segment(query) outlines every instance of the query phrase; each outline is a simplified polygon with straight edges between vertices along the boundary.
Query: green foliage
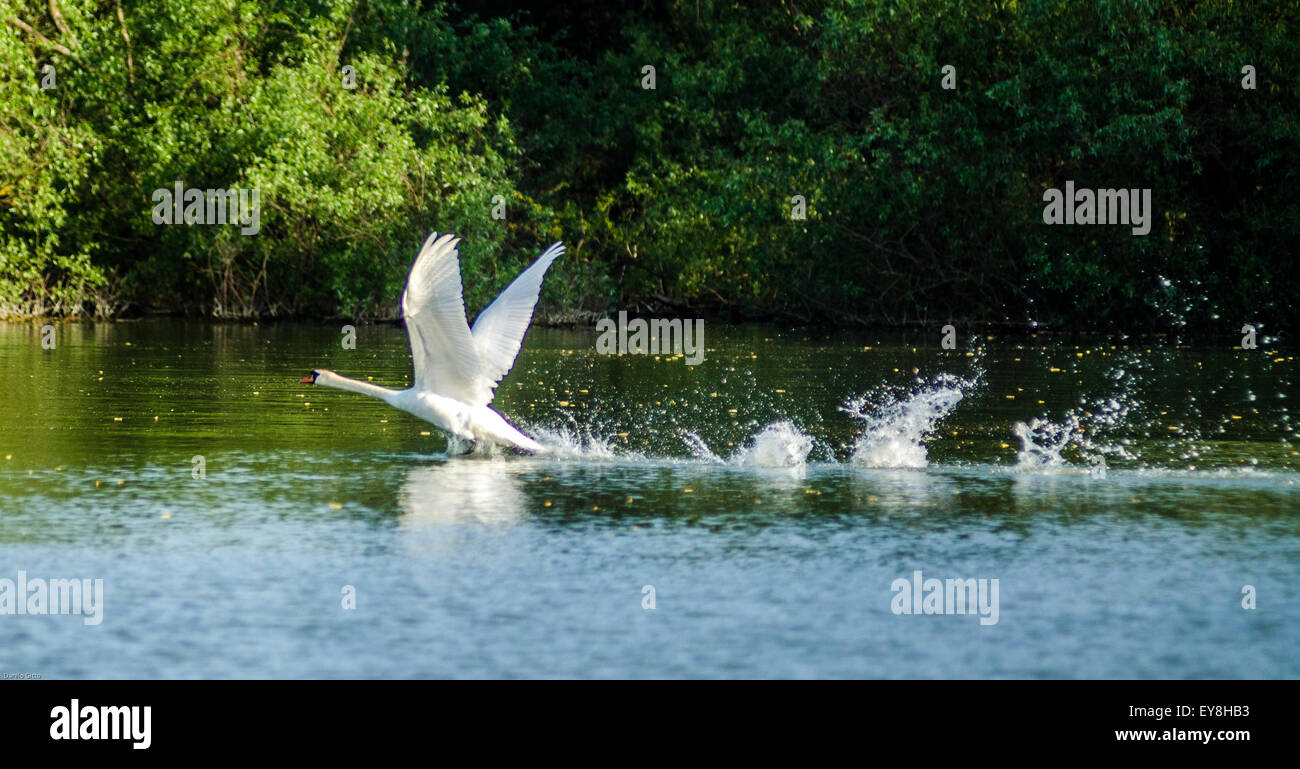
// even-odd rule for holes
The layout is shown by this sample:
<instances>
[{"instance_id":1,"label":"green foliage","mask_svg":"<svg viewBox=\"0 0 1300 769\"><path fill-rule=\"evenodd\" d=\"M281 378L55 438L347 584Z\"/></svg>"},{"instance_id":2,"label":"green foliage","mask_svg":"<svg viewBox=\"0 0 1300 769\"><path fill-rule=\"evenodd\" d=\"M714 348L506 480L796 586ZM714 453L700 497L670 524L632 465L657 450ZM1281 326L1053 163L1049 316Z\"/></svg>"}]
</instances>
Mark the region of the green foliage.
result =
<instances>
[{"instance_id":1,"label":"green foliage","mask_svg":"<svg viewBox=\"0 0 1300 769\"><path fill-rule=\"evenodd\" d=\"M516 14L533 26L504 27L470 18L462 27L465 69L450 71L452 82L479 84L515 125L528 162L523 188L545 202L582 209L587 247L620 283L623 302L690 304L743 317L774 315L807 320L894 322L947 319L1135 325L1173 321L1208 325L1248 319L1283 325L1295 320L1296 203L1292 184L1300 164L1297 142L1297 7L1291 2L952 2L933 0L834 0L771 4L759 10L743 3L604 3L597 9ZM1081 187L1152 188L1156 215L1151 235L1136 238L1123 226L1045 226L1041 193L1070 179ZM658 88L648 92L637 85L643 64L657 66ZM1242 90L1240 68L1249 62L1258 70L1259 89ZM789 218L794 194L807 198L808 219ZM957 89L941 89L942 67L956 67Z\"/></svg>"},{"instance_id":2,"label":"green foliage","mask_svg":"<svg viewBox=\"0 0 1300 769\"><path fill-rule=\"evenodd\" d=\"M1024 321L1085 325L1293 323L1298 213L1294 189L1300 154L1297 7L1287 0L1258 2L836 0L752 4L633 0L534 8L509 3L421 5L392 0L299 3L161 0L115 3L26 1L0 10L31 25L40 37L7 24L0 31L0 305L6 314L110 312L125 304L231 317L285 314L391 316L415 246L430 229L462 234L468 305L478 307L544 244L563 238L570 250L542 296L551 318L577 320L617 305L835 322ZM1151 235L1135 238L1125 226L1044 226L1042 192L1070 180L1080 187L1151 188L1156 211ZM262 199L261 233L246 238L233 227L156 226L148 195L178 180L191 187L257 187ZM39 68L50 61L59 69L56 91L38 89ZM509 204L506 223L488 216L495 194ZM1240 88L1245 63L1257 68L1258 89ZM344 63L358 71L355 91L339 85ZM794 195L807 199L807 219L790 218ZM957 89L940 88L943 66L955 66ZM656 67L657 89L640 87L645 65Z\"/></svg>"},{"instance_id":3,"label":"green foliage","mask_svg":"<svg viewBox=\"0 0 1300 769\"><path fill-rule=\"evenodd\" d=\"M56 89L41 92L30 73L50 49L10 26L0 34L7 78L0 141L6 143L0 179L18 181L0 221L4 243L3 298L12 305L27 296L29 310L81 311L108 278L121 302L229 317L301 313L393 316L411 256L429 230L453 230L467 237L462 253L469 271L493 262L509 233L486 217L492 195L516 198L508 162L515 150L508 126L476 96L450 94L446 86L414 87L394 46L351 52L346 61L356 68L356 89L343 88L340 59L355 9L353 3L321 3L303 15L291 4L167 1L124 6L125 31L112 5L62 3L68 33L47 36L65 41L72 55L51 54L59 76ZM260 233L244 236L236 226L159 226L152 221L151 193L179 182L198 189L245 188L260 191ZM51 18L39 3L8 11L34 23Z\"/></svg>"},{"instance_id":4,"label":"green foliage","mask_svg":"<svg viewBox=\"0 0 1300 769\"><path fill-rule=\"evenodd\" d=\"M86 125L64 122L60 103L41 90L39 83L40 69L30 50L13 34L0 33L0 317L77 313L83 300L105 285L104 271L91 263L91 245L65 244L69 204L75 201L75 189L87 179L87 157L97 151L98 139ZM0 2L0 18L10 18L12 10Z\"/></svg>"}]
</instances>

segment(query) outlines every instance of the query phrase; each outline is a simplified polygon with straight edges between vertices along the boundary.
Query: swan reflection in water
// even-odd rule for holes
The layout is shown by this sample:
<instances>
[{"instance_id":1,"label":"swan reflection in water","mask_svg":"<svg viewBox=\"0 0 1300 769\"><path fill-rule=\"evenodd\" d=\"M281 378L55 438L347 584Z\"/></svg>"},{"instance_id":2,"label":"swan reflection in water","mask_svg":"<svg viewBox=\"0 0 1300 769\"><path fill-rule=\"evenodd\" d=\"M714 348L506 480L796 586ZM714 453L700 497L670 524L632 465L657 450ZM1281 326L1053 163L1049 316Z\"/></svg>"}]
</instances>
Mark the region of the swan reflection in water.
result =
<instances>
[{"instance_id":1,"label":"swan reflection in water","mask_svg":"<svg viewBox=\"0 0 1300 769\"><path fill-rule=\"evenodd\" d=\"M408 474L399 493L399 505L402 511L400 526L407 530L417 530L454 524L511 524L519 522L527 513L527 501L521 489L520 478L533 464L525 460L492 458L464 458L413 468Z\"/></svg>"}]
</instances>

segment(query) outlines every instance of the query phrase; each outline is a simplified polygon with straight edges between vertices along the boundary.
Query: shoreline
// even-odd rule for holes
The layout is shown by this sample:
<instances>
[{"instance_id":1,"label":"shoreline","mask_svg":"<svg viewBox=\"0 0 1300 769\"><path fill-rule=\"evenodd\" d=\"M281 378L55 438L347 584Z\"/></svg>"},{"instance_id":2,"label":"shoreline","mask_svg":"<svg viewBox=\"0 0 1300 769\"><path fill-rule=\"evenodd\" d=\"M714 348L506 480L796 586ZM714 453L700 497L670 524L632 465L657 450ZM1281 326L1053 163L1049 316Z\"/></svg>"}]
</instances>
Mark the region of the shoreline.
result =
<instances>
[{"instance_id":1,"label":"shoreline","mask_svg":"<svg viewBox=\"0 0 1300 769\"><path fill-rule=\"evenodd\" d=\"M825 333L905 333L923 332L939 334L945 326L954 325L960 343L972 334L997 334L1028 338L1039 335L1062 336L1066 335L1116 339L1125 338L1159 339L1177 345L1208 340L1237 340L1240 347L1240 326L1228 326L1228 330L1200 327L1123 329L1112 326L1056 326L1045 322L944 320L893 322L871 322L852 324L825 322L793 322L772 317L733 318L719 314L626 313L628 318L680 318L703 319L706 324L728 327L781 327L782 331L810 330ZM283 324L330 324L339 323L362 326L403 326L402 319L295 316L252 318L222 318L166 313L97 318L82 316L63 317L39 316L0 319L0 324L12 325L127 324L154 321L192 322L215 326L269 326ZM563 330L589 329L596 334L596 323L601 319L618 317L619 309L606 314L589 313L590 319L575 319L568 313L539 314L533 321L532 328ZM1289 347L1290 337L1284 333L1269 333L1267 326L1255 325L1261 345L1268 344L1275 349Z\"/></svg>"}]
</instances>

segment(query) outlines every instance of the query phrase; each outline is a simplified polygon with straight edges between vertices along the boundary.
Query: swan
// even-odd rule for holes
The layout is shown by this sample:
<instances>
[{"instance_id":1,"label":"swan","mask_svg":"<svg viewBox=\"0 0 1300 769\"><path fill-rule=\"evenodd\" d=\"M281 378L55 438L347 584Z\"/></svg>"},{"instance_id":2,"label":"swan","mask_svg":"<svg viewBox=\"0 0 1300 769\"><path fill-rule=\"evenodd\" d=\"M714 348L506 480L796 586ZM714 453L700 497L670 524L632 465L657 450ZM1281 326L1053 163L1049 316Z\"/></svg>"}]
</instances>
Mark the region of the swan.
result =
<instances>
[{"instance_id":1,"label":"swan","mask_svg":"<svg viewBox=\"0 0 1300 769\"><path fill-rule=\"evenodd\" d=\"M470 446L503 446L530 453L542 452L543 446L514 427L489 405L499 382L513 366L532 317L546 270L565 250L561 242L553 243L535 262L516 277L479 315L471 329L466 319L457 247L459 237L433 232L426 239L413 264L402 299L402 309L413 357L414 385L406 390L394 390L342 376L327 369L312 370L300 383L327 386L374 397L429 422Z\"/></svg>"}]
</instances>

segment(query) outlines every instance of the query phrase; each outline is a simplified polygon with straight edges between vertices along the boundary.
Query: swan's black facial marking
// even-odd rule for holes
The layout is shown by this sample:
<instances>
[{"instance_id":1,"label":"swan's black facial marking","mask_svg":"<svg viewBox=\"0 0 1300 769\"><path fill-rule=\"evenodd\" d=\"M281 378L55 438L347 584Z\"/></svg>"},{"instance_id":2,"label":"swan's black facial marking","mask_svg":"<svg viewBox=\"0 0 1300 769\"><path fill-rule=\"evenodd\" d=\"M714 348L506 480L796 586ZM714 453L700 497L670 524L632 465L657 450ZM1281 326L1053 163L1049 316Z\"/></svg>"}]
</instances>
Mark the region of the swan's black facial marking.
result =
<instances>
[{"instance_id":1,"label":"swan's black facial marking","mask_svg":"<svg viewBox=\"0 0 1300 769\"><path fill-rule=\"evenodd\" d=\"M300 383L309 384L315 384L316 380L320 373L319 371L311 371L308 376L300 380Z\"/></svg>"}]
</instances>

